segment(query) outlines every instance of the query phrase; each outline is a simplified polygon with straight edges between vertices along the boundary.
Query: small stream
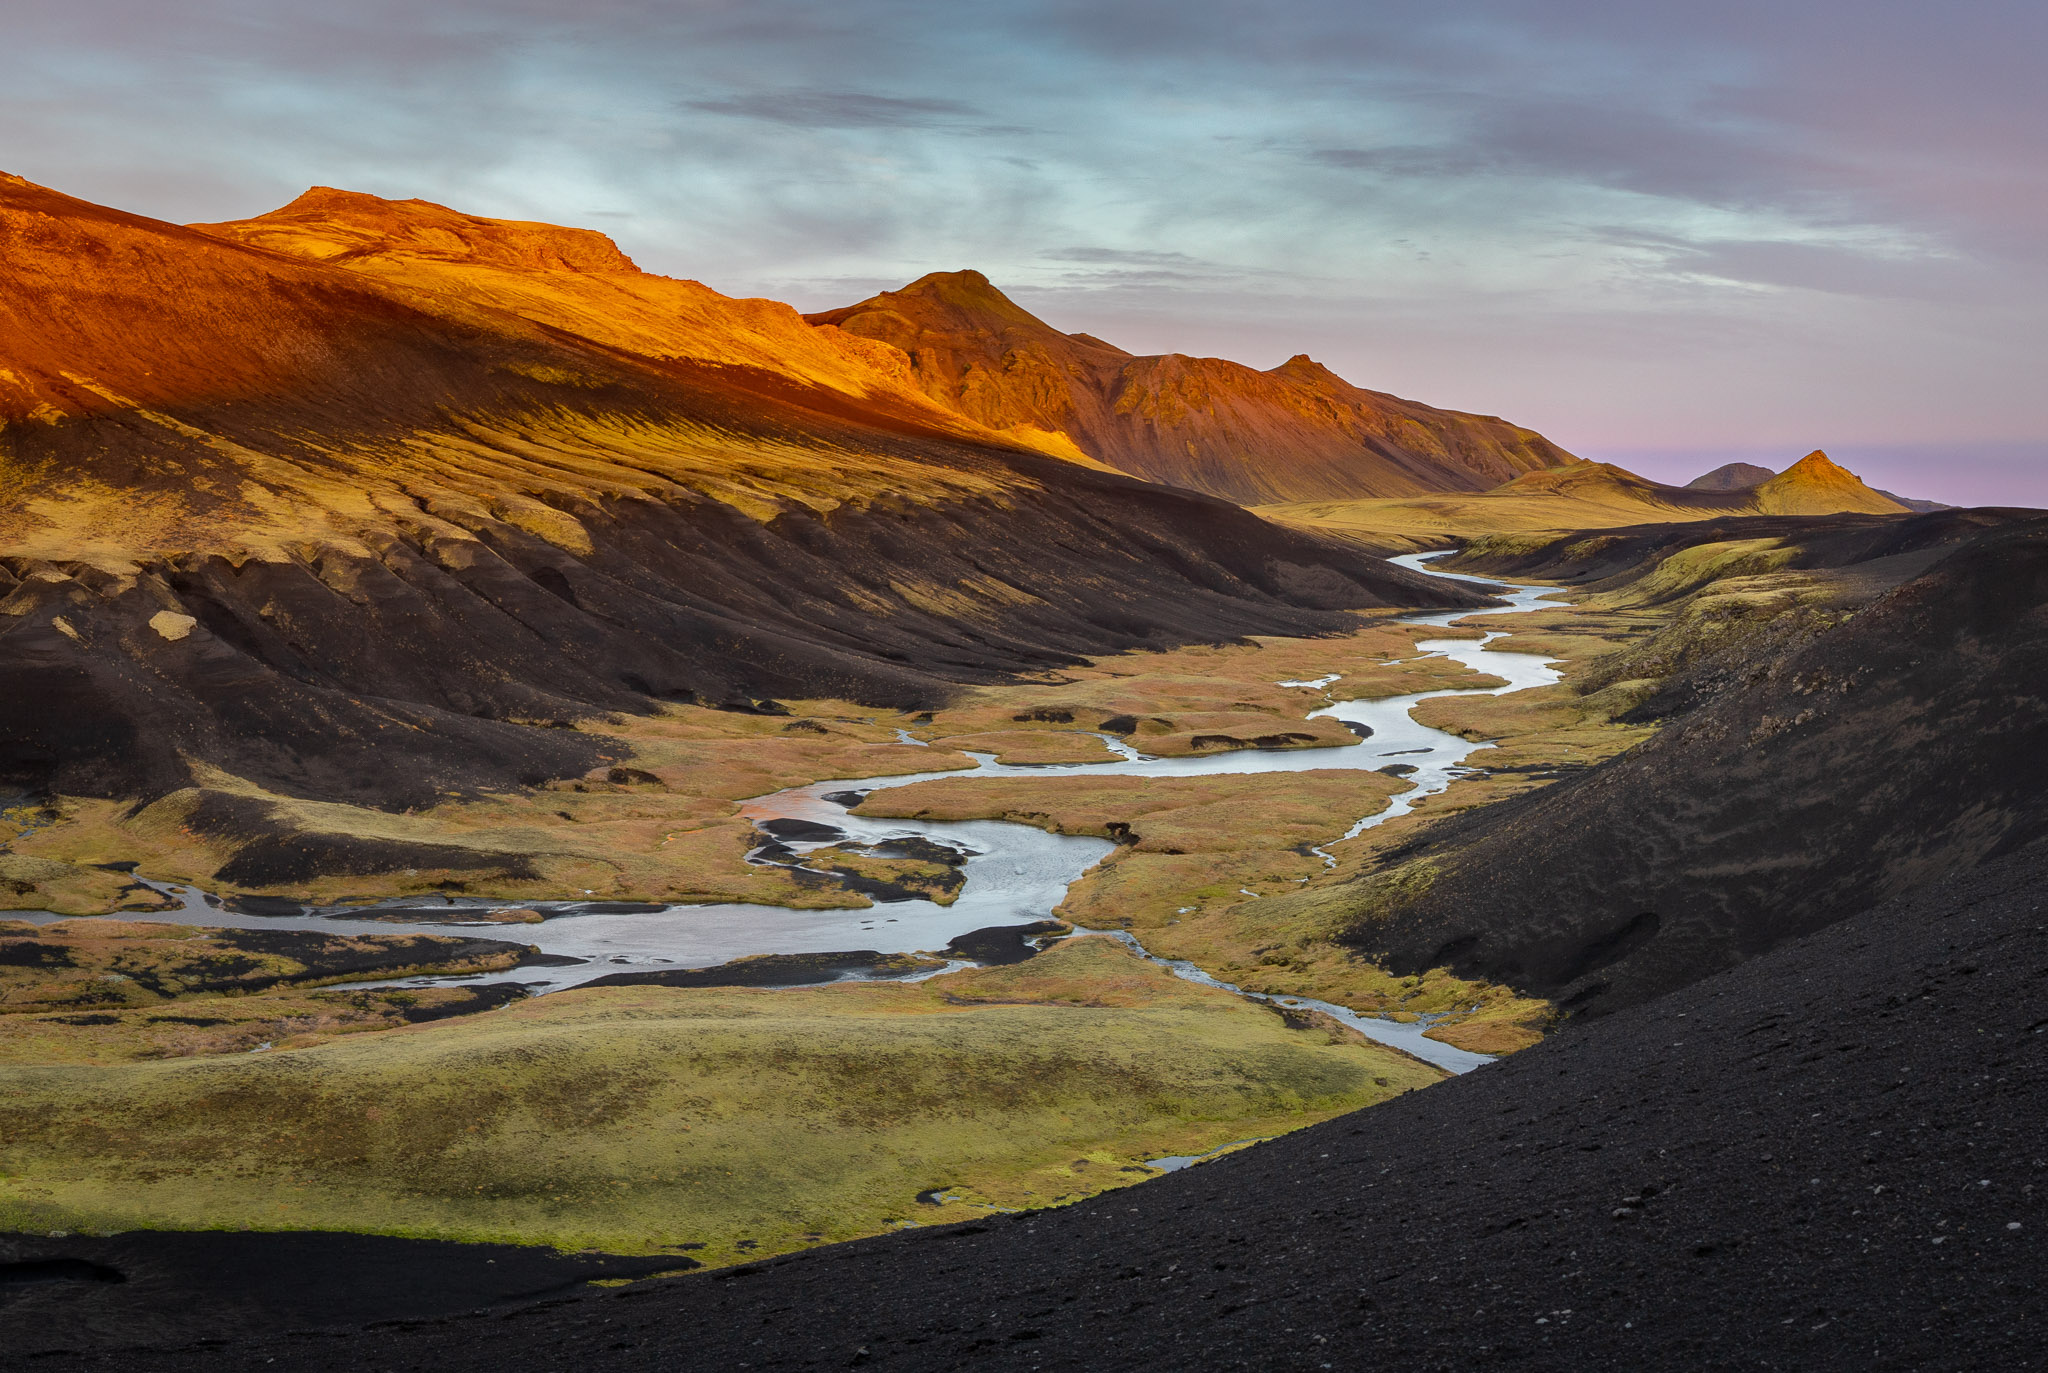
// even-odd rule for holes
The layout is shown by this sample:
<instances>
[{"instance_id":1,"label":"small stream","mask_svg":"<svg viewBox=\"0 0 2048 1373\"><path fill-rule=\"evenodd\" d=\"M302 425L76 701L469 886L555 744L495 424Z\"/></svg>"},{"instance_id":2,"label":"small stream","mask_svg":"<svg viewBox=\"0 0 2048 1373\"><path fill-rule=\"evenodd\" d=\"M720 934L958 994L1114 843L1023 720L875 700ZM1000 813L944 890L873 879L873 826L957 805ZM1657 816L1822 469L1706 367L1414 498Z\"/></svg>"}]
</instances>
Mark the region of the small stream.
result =
<instances>
[{"instance_id":1,"label":"small stream","mask_svg":"<svg viewBox=\"0 0 2048 1373\"><path fill-rule=\"evenodd\" d=\"M1418 640L1417 657L1446 657L1504 680L1503 686L1326 703L1308 712L1369 730L1356 746L1290 750L1250 750L1182 758L1148 757L1115 736L1098 735L1119 756L1112 762L1050 766L1003 765L987 754L970 754L974 768L811 783L743 802L742 813L753 821L800 820L831 827L840 837L782 841L797 854L834 842L874 843L915 836L965 852L964 885L950 907L926 900L896 901L861 909L807 910L739 903L664 906L604 901L517 901L412 896L364 906L318 908L301 915L260 916L225 911L215 899L191 887L150 883L183 902L182 908L143 918L228 926L319 930L337 933L446 933L452 925L536 945L546 954L586 960L576 965L528 969L519 978L537 992L557 991L621 971L711 966L748 955L816 953L860 949L896 954L939 949L968 930L1045 920L1073 882L1114 849L1108 840L1050 834L1030 826L994 820L947 823L861 818L826 796L875 791L944 777L1025 776L1037 779L1071 773L1172 777L1407 766L1411 788L1343 833L1346 839L1412 810L1418 800L1445 791L1474 752L1491 747L1421 725L1409 713L1418 702L1440 696L1507 694L1560 680L1550 658L1492 650L1499 631L1481 639ZM1490 1060L1423 1037L1427 1022L1400 1023L1314 1000L1247 994L1181 961L1154 959L1184 978L1292 1009L1320 1010L1365 1034L1458 1073ZM1430 570L1430 552L1392 559L1411 570L1506 590L1503 608L1407 615L1407 623L1448 626L1469 614L1502 614L1557 607L1553 590ZM484 924L482 912L507 905L544 912L541 924ZM1327 697L1339 676L1282 684ZM402 907L410 920L365 920L366 914ZM1151 956L1128 932L1110 932L1140 954ZM449 979L404 979L399 985L424 985ZM926 746L900 730L905 746ZM1247 894L1275 896L1289 886ZM16 912L9 918L54 919Z\"/></svg>"}]
</instances>

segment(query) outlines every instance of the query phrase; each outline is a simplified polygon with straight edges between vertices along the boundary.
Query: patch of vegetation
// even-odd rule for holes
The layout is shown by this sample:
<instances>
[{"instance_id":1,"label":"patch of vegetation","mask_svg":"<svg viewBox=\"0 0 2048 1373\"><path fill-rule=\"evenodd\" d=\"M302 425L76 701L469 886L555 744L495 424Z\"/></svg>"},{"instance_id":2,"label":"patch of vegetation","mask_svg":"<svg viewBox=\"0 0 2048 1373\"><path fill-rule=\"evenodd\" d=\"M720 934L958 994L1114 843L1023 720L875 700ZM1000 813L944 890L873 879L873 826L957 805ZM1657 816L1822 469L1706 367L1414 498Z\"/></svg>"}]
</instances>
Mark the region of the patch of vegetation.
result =
<instances>
[{"instance_id":1,"label":"patch of vegetation","mask_svg":"<svg viewBox=\"0 0 2048 1373\"><path fill-rule=\"evenodd\" d=\"M40 1013L22 1012L0 1015L0 1064L102 1064L310 1047L340 1035L361 1034L494 1009L526 995L525 989L510 981L463 987L278 990L231 996L193 996L145 1006L102 1006L86 1012Z\"/></svg>"},{"instance_id":2,"label":"patch of vegetation","mask_svg":"<svg viewBox=\"0 0 2048 1373\"><path fill-rule=\"evenodd\" d=\"M537 998L484 1017L339 1039L307 1050L101 1067L0 1067L0 1228L25 1230L208 1226L339 1229L654 1254L701 1243L691 1255L717 1265L916 1223L963 1219L993 1208L1052 1205L1148 1177L1147 1157L1195 1153L1358 1108L1439 1079L1440 1072L1390 1050L1301 1028L1241 999L1183 982L1102 940L1076 939L1025 964L912 984L848 984L802 991L595 989Z\"/></svg>"},{"instance_id":3,"label":"patch of vegetation","mask_svg":"<svg viewBox=\"0 0 2048 1373\"><path fill-rule=\"evenodd\" d=\"M42 925L0 920L0 1015L67 1010L107 1011L155 1006L194 995L229 995L263 991L282 985L305 987L351 978L398 977L421 973L473 973L507 971L531 951L530 946L494 940L431 935L340 936L309 931L212 928L173 924L69 920Z\"/></svg>"},{"instance_id":4,"label":"patch of vegetation","mask_svg":"<svg viewBox=\"0 0 2048 1373\"><path fill-rule=\"evenodd\" d=\"M814 850L804 857L799 866L805 870L831 874L841 879L841 886L876 901L923 899L945 906L953 904L965 882L959 866L927 859L883 856L851 845L840 844Z\"/></svg>"},{"instance_id":5,"label":"patch of vegetation","mask_svg":"<svg viewBox=\"0 0 2048 1373\"><path fill-rule=\"evenodd\" d=\"M120 873L60 860L0 851L0 910L46 910L58 915L93 915L115 910L145 911L163 909L174 903Z\"/></svg>"}]
</instances>

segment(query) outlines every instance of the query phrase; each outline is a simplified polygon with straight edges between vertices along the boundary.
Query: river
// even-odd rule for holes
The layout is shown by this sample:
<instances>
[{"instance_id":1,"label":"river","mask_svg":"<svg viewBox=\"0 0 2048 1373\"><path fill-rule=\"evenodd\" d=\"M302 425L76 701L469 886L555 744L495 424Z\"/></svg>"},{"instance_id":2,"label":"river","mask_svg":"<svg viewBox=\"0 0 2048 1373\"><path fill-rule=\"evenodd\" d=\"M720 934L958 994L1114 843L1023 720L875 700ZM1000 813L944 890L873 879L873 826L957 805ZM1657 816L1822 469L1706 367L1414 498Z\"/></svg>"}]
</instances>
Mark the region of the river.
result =
<instances>
[{"instance_id":1,"label":"river","mask_svg":"<svg viewBox=\"0 0 2048 1373\"><path fill-rule=\"evenodd\" d=\"M1241 751L1185 758L1149 758L1113 736L1101 736L1120 756L1113 762L1056 766L1008 766L974 753L975 768L811 783L743 802L742 813L757 822L792 818L827 825L857 844L916 835L967 852L964 885L950 907L919 899L856 909L812 910L730 903L605 910L603 902L448 899L445 916L366 924L362 916L377 907L319 908L298 916L237 915L191 886L151 883L183 902L182 908L146 918L230 926L312 929L341 933L446 933L451 925L476 929L479 910L512 904L546 913L543 924L491 926L493 935L534 944L547 954L586 960L578 965L530 969L520 977L536 992L552 992L619 971L710 966L748 955L815 953L861 949L893 954L942 949L954 937L979 928L1042 921L1061 902L1068 887L1114 848L1107 840L1053 834L1002 820L941 823L857 817L826 795L870 791L946 777L1028 776L1036 780L1068 773L1175 777L1409 766L1411 788L1331 842L1393 819L1453 784L1474 752L1491 747L1416 723L1410 711L1421 700L1454 695L1502 695L1559 681L1552 659L1492 649L1499 631L1481 639L1418 640L1418 657L1446 657L1505 681L1500 687L1443 690L1370 700L1332 701L1307 713L1366 727L1371 733L1356 745L1333 748ZM1425 1022L1400 1023L1299 997L1257 997L1287 1007L1323 1010L1368 1035L1459 1073L1490 1060L1424 1037ZM1430 575L1507 590L1502 608L1410 615L1408 624L1451 626L1466 615L1524 612L1560 606L1552 590L1435 571L1428 566L1441 552L1395 558L1393 562ZM1236 990L1188 964L1155 959L1187 979ZM1328 695L1338 677L1288 684ZM434 898L412 896L379 904L415 909ZM799 853L839 839L786 843ZM1137 951L1151 957L1128 933L1116 934ZM402 985L424 985L444 979L406 979ZM923 746L905 735L904 747Z\"/></svg>"}]
</instances>

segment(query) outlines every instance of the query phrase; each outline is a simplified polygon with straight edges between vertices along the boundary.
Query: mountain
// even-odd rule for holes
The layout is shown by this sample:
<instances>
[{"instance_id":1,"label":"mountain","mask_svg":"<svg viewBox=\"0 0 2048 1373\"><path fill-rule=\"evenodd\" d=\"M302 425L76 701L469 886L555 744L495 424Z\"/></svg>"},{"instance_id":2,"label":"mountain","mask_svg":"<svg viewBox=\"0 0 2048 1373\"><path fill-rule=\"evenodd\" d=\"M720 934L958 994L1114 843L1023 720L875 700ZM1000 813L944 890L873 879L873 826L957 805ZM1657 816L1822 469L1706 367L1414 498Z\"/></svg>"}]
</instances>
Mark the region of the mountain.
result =
<instances>
[{"instance_id":1,"label":"mountain","mask_svg":"<svg viewBox=\"0 0 2048 1373\"><path fill-rule=\"evenodd\" d=\"M0 480L0 785L114 798L160 794L213 767L293 795L407 806L456 790L578 773L600 761L593 737L550 726L669 699L744 705L778 694L928 704L953 688L1137 645L1341 628L1350 608L1461 600L1424 579L1205 497L1046 457L930 402L869 341L810 328L791 308L642 273L600 234L466 216L439 206L317 189L273 216L185 228L87 203L12 177L0 179Z\"/></svg>"},{"instance_id":2,"label":"mountain","mask_svg":"<svg viewBox=\"0 0 2048 1373\"><path fill-rule=\"evenodd\" d=\"M1618 527L1657 522L1714 519L1730 515L1903 514L1907 506L1869 487L1817 451L1781 473L1750 487L1703 486L1706 477L1682 487L1659 484L1613 464L1582 462L1568 467L1525 473L1489 491L1392 500L1311 501L1259 506L1259 513L1303 529L1337 535L1376 552L1394 553L1436 548L1487 534Z\"/></svg>"},{"instance_id":3,"label":"mountain","mask_svg":"<svg viewBox=\"0 0 2048 1373\"><path fill-rule=\"evenodd\" d=\"M1781 473L1753 487L1753 502L1759 514L1902 513L1907 509L1903 504L1865 485L1857 476L1831 461L1823 451L1815 450Z\"/></svg>"},{"instance_id":4,"label":"mountain","mask_svg":"<svg viewBox=\"0 0 2048 1373\"><path fill-rule=\"evenodd\" d=\"M1926 499L1906 497L1881 488L1873 488L1880 495L1916 513L1929 513L1959 508L1951 505Z\"/></svg>"},{"instance_id":5,"label":"mountain","mask_svg":"<svg viewBox=\"0 0 2048 1373\"><path fill-rule=\"evenodd\" d=\"M1768 468L1748 463L1735 462L1726 464L1687 483L1687 489L1713 491L1737 491L1757 488L1771 481L1778 475ZM1905 497L1880 488L1869 488L1878 496L1904 509L1919 513L1928 513L1956 508L1939 502ZM1811 457L1825 458L1825 454L1817 451Z\"/></svg>"},{"instance_id":6,"label":"mountain","mask_svg":"<svg viewBox=\"0 0 2048 1373\"><path fill-rule=\"evenodd\" d=\"M1777 475L1773 470L1756 464L1737 462L1730 462L1686 483L1687 488L1695 490L1724 491L1740 490L1755 487Z\"/></svg>"},{"instance_id":7,"label":"mountain","mask_svg":"<svg viewBox=\"0 0 2048 1373\"><path fill-rule=\"evenodd\" d=\"M1578 461L1540 435L1494 418L1448 411L1353 386L1302 354L1266 372L1225 360L1178 355L1138 356L1088 335L1062 333L1012 302L977 271L937 272L849 307L804 316L835 337L852 336L890 346L921 393L962 415L1053 453L1086 455L1137 476L1247 504L1487 489L1522 473Z\"/></svg>"}]
</instances>

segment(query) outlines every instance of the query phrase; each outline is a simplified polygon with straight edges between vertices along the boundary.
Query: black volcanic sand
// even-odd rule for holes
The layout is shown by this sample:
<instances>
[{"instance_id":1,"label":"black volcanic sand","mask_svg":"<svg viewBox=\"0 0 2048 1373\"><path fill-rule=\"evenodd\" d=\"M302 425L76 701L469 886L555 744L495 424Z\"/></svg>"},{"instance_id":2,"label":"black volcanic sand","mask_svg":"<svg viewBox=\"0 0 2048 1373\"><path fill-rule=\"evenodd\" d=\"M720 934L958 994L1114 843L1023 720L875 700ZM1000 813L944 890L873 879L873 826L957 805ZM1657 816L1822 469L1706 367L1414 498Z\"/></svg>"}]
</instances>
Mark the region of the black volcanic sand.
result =
<instances>
[{"instance_id":1,"label":"black volcanic sand","mask_svg":"<svg viewBox=\"0 0 2048 1373\"><path fill-rule=\"evenodd\" d=\"M1945 512L1879 527L1840 530L1886 558L1917 547L1939 560L1845 620L1789 644L1762 637L1763 652L1741 645L1693 670L1718 677L1714 690L1688 693L1702 700L1641 745L1554 785L1432 824L1351 886L1278 902L1318 903L1324 916L1350 922L1345 938L1401 975L1447 965L1461 976L1504 982L1579 1015L1604 1013L1645 999L2048 833L2048 519L2009 524L1951 544L1945 534L1975 512Z\"/></svg>"},{"instance_id":2,"label":"black volcanic sand","mask_svg":"<svg viewBox=\"0 0 2048 1373\"><path fill-rule=\"evenodd\" d=\"M2048 1255L2048 1090L2048 851L2037 846L1842 923L1656 1001L1574 1028L1500 1063L1375 1108L1071 1207L890 1236L517 1313L213 1347L40 1360L35 1367L158 1370L429 1368L441 1373L575 1365L591 1369L1329 1368L1611 1370L2039 1368ZM178 1264L159 1237L126 1236L140 1251L165 1255L158 1287L51 1286L32 1320L0 1314L9 1348L85 1306L138 1323L184 1307L182 1281L210 1290L216 1279ZM249 1274L249 1312L220 1312L222 1335L264 1326L255 1304L267 1282L302 1284L306 1274L282 1268ZM102 1242L35 1242L37 1256L93 1258ZM354 1269L323 1265L323 1280L346 1287Z\"/></svg>"},{"instance_id":3,"label":"black volcanic sand","mask_svg":"<svg viewBox=\"0 0 2048 1373\"><path fill-rule=\"evenodd\" d=\"M633 1278L696 1267L690 1258L562 1255L540 1247L468 1244L333 1233L144 1232L101 1237L0 1236L0 1366L50 1350L201 1340L252 1328L290 1330L371 1321L407 1321L583 1291L591 1280Z\"/></svg>"},{"instance_id":4,"label":"black volcanic sand","mask_svg":"<svg viewBox=\"0 0 2048 1373\"><path fill-rule=\"evenodd\" d=\"M767 820L759 823L756 828L780 840L793 840L799 842L828 842L846 838L844 831L832 826L802 819L785 817Z\"/></svg>"}]
</instances>

